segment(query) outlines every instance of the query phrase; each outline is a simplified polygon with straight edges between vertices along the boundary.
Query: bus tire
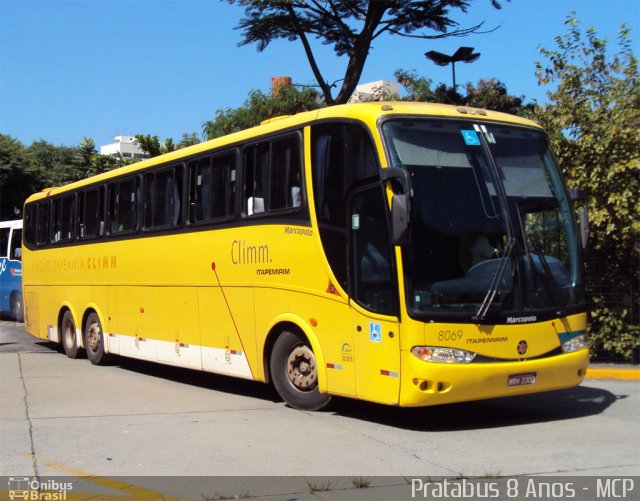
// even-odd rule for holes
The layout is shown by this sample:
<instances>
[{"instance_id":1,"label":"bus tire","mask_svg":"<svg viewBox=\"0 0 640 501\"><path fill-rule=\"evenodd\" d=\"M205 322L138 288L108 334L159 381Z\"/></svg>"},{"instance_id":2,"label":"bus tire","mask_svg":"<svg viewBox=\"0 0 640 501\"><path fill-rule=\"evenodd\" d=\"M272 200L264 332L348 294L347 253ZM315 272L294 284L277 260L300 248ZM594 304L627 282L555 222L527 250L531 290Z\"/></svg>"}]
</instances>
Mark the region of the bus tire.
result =
<instances>
[{"instance_id":1,"label":"bus tire","mask_svg":"<svg viewBox=\"0 0 640 501\"><path fill-rule=\"evenodd\" d=\"M109 361L109 357L105 350L104 334L102 328L101 323L98 316L95 312L91 312L88 316L85 324L84 333L84 344L87 356L93 365L101 365L105 364Z\"/></svg>"},{"instance_id":2,"label":"bus tire","mask_svg":"<svg viewBox=\"0 0 640 501\"><path fill-rule=\"evenodd\" d=\"M24 309L22 296L21 292L15 292L12 297L11 302L11 315L13 319L17 322L24 322Z\"/></svg>"},{"instance_id":3,"label":"bus tire","mask_svg":"<svg viewBox=\"0 0 640 501\"><path fill-rule=\"evenodd\" d=\"M318 392L318 370L315 356L307 340L297 334L285 331L279 335L274 345L270 359L270 369L273 383L278 393L288 405L296 409L313 411L323 409L330 401L332 396Z\"/></svg>"},{"instance_id":4,"label":"bus tire","mask_svg":"<svg viewBox=\"0 0 640 501\"><path fill-rule=\"evenodd\" d=\"M63 316L60 327L61 336L61 340L65 354L72 359L78 358L80 350L78 345L78 341L76 333L76 329L72 314L69 310L66 310Z\"/></svg>"}]
</instances>

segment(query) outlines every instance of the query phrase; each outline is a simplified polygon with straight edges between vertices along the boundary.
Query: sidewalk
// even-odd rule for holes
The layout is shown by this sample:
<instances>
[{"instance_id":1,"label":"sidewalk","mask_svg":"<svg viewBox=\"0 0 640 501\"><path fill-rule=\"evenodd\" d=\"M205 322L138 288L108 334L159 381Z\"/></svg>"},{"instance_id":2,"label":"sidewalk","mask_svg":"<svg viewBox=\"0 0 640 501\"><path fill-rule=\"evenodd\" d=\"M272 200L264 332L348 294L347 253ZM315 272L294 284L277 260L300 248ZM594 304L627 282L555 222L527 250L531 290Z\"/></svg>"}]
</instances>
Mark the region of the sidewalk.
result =
<instances>
[{"instance_id":1,"label":"sidewalk","mask_svg":"<svg viewBox=\"0 0 640 501\"><path fill-rule=\"evenodd\" d=\"M588 379L629 380L640 380L640 365L604 363L592 363L587 370L586 377Z\"/></svg>"}]
</instances>

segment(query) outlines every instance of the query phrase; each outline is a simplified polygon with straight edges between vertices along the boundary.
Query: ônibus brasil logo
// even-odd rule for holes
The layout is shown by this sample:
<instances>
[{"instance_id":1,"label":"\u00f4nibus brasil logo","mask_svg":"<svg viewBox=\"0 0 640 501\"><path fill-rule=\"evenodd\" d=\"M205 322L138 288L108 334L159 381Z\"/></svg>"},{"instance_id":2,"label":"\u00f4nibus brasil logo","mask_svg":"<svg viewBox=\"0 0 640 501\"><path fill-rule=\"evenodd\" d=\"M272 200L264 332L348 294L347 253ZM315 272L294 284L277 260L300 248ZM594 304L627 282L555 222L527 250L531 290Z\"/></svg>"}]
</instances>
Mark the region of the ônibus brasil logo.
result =
<instances>
[{"instance_id":1,"label":"\u00f4nibus brasil logo","mask_svg":"<svg viewBox=\"0 0 640 501\"><path fill-rule=\"evenodd\" d=\"M67 500L68 491L73 490L73 484L70 482L60 482L53 479L43 480L35 477L31 478L27 477L9 477L8 483L9 493L9 499L13 501L17 499L39 501L63 501Z\"/></svg>"}]
</instances>

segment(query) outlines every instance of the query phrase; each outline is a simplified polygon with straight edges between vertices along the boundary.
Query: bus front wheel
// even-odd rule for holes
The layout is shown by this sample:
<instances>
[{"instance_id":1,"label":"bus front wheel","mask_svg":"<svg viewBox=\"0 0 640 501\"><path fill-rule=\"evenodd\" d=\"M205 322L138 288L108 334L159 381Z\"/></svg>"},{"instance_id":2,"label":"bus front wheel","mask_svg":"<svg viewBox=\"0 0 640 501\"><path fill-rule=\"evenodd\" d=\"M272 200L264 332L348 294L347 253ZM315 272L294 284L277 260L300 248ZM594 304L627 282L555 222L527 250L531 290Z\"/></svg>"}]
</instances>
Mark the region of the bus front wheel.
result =
<instances>
[{"instance_id":1,"label":"bus front wheel","mask_svg":"<svg viewBox=\"0 0 640 501\"><path fill-rule=\"evenodd\" d=\"M101 324L98 315L94 312L89 314L86 322L84 332L84 344L87 356L93 365L101 365L108 362L108 355L105 351L104 336Z\"/></svg>"},{"instance_id":2,"label":"bus front wheel","mask_svg":"<svg viewBox=\"0 0 640 501\"><path fill-rule=\"evenodd\" d=\"M72 314L69 310L66 310L63 316L61 324L61 336L63 348L67 357L74 359L79 357L79 350L76 333L76 329Z\"/></svg>"},{"instance_id":3,"label":"bus front wheel","mask_svg":"<svg viewBox=\"0 0 640 501\"><path fill-rule=\"evenodd\" d=\"M326 406L332 398L330 396L319 392L318 383L318 369L316 359L312 349L304 338L292 332L283 332L275 342L270 361L271 376L275 387L279 394L289 406L302 410L319 410Z\"/></svg>"}]
</instances>

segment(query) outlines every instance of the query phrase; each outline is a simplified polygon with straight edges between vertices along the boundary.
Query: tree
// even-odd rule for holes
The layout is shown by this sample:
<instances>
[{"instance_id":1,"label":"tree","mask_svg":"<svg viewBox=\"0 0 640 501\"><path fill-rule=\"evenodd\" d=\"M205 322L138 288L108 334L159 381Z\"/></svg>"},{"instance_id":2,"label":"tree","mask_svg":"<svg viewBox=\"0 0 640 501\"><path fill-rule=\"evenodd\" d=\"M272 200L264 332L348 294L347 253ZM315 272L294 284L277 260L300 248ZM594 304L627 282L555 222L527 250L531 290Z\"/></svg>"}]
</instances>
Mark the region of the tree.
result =
<instances>
[{"instance_id":1,"label":"tree","mask_svg":"<svg viewBox=\"0 0 640 501\"><path fill-rule=\"evenodd\" d=\"M35 141L27 148L19 141L9 136L0 134L0 220L9 220L22 217L23 202L32 194L48 187L58 186L88 177L130 163L128 159L120 159L98 154L95 148L95 142L90 138L84 138L77 147L55 146L43 140Z\"/></svg>"},{"instance_id":2,"label":"tree","mask_svg":"<svg viewBox=\"0 0 640 501\"><path fill-rule=\"evenodd\" d=\"M77 148L76 165L79 170L89 175L89 173L93 174L95 163L95 158L97 154L96 146L94 140L85 136Z\"/></svg>"},{"instance_id":3,"label":"tree","mask_svg":"<svg viewBox=\"0 0 640 501\"><path fill-rule=\"evenodd\" d=\"M99 174L133 162L130 159L118 158L107 155L102 155L98 154L94 139L85 137L76 148L77 150L75 166L77 179L82 179L90 176Z\"/></svg>"},{"instance_id":4,"label":"tree","mask_svg":"<svg viewBox=\"0 0 640 501\"><path fill-rule=\"evenodd\" d=\"M195 132L189 134L183 133L181 140L177 145L172 138L166 138L164 143L162 145L157 135L152 136L148 134L146 135L139 134L135 136L139 144L141 149L151 157L154 157L196 144L200 142Z\"/></svg>"},{"instance_id":5,"label":"tree","mask_svg":"<svg viewBox=\"0 0 640 501\"><path fill-rule=\"evenodd\" d=\"M407 95L403 100L421 102L440 102L433 90L431 89L432 81L424 77L419 77L415 71L416 70L405 70L399 69L394 74L395 78L406 91Z\"/></svg>"},{"instance_id":6,"label":"tree","mask_svg":"<svg viewBox=\"0 0 640 501\"><path fill-rule=\"evenodd\" d=\"M505 84L495 78L488 80L480 79L477 86L473 86L470 82L466 84L466 94L463 104L470 107L481 108L517 115L521 114L526 110L530 111L534 108L532 104L524 105L524 96L514 96L509 94Z\"/></svg>"},{"instance_id":7,"label":"tree","mask_svg":"<svg viewBox=\"0 0 640 501\"><path fill-rule=\"evenodd\" d=\"M245 7L245 16L237 27L243 31L244 38L239 45L256 43L258 51L262 51L274 40L283 38L291 41L300 40L313 73L327 105L346 103L356 88L373 42L384 34L423 39L438 39L479 33L483 23L465 29L450 17L450 10L455 9L466 12L471 0L378 0L374 1L358 0L301 1L297 0L226 0L230 3ZM325 45L332 45L337 56L346 56L348 61L341 87L335 99L332 94L332 85L327 82L318 65L309 40L308 35L313 36ZM497 10L501 7L498 0L489 0ZM431 34L421 31L428 30Z\"/></svg>"},{"instance_id":8,"label":"tree","mask_svg":"<svg viewBox=\"0 0 640 501\"><path fill-rule=\"evenodd\" d=\"M151 157L160 156L162 153L159 137L156 135L152 136L148 134L146 135L137 134L135 137L141 149Z\"/></svg>"},{"instance_id":9,"label":"tree","mask_svg":"<svg viewBox=\"0 0 640 501\"><path fill-rule=\"evenodd\" d=\"M431 87L432 81L423 77L418 77L415 71L397 70L393 75L406 90L408 94L405 99L410 101L431 102L437 102L447 104L461 105L519 115L532 110L533 104L523 104L524 96L518 97L509 94L505 84L495 78L487 80L480 79L476 87L471 82L465 85L466 95L461 95L451 87L448 87L444 84L439 84L433 91Z\"/></svg>"},{"instance_id":10,"label":"tree","mask_svg":"<svg viewBox=\"0 0 640 501\"><path fill-rule=\"evenodd\" d=\"M41 183L37 173L32 167L23 144L16 139L9 136L0 134L0 220L11 220L21 218L24 201L28 196L41 188Z\"/></svg>"},{"instance_id":11,"label":"tree","mask_svg":"<svg viewBox=\"0 0 640 501\"><path fill-rule=\"evenodd\" d=\"M80 160L83 164L88 166L92 163L93 159L97 153L95 141L91 138L84 137L80 144L78 146Z\"/></svg>"},{"instance_id":12,"label":"tree","mask_svg":"<svg viewBox=\"0 0 640 501\"><path fill-rule=\"evenodd\" d=\"M233 109L232 108L218 109L213 120L203 122L202 127L204 136L211 139L249 128L258 125L265 120L279 116L290 115L305 111L316 109L321 106L318 101L318 93L314 90L309 88L297 89L291 85L280 87L276 96L268 95L258 90L252 90L248 98L241 107Z\"/></svg>"},{"instance_id":13,"label":"tree","mask_svg":"<svg viewBox=\"0 0 640 501\"><path fill-rule=\"evenodd\" d=\"M64 146L56 146L41 139L33 142L30 146L26 148L26 153L32 168L37 174L44 187L60 186L83 178L83 174L76 168L76 160L77 152L76 148Z\"/></svg>"},{"instance_id":14,"label":"tree","mask_svg":"<svg viewBox=\"0 0 640 501\"><path fill-rule=\"evenodd\" d=\"M638 317L640 271L638 267L640 260L640 204L638 195L640 188L640 86L637 60L632 53L630 31L623 25L619 32L616 49L611 56L607 49L607 41L599 38L594 28L589 28L584 34L573 14L566 20L567 33L556 37L556 49L539 48L547 63L537 63L536 74L540 85L556 86L547 92L548 103L535 108L536 119L550 132L554 148L559 158L569 185L580 189L588 195L591 227L590 245L586 252L587 291L591 300L590 316L592 341L596 350L602 350L628 357L640 341L640 329Z\"/></svg>"},{"instance_id":15,"label":"tree","mask_svg":"<svg viewBox=\"0 0 640 501\"><path fill-rule=\"evenodd\" d=\"M161 148L162 153L168 153L176 150L177 148L172 138L166 138L164 144Z\"/></svg>"},{"instance_id":16,"label":"tree","mask_svg":"<svg viewBox=\"0 0 640 501\"><path fill-rule=\"evenodd\" d=\"M200 143L200 139L195 132L189 134L185 133L182 134L181 139L177 146L178 149L180 149L198 144Z\"/></svg>"}]
</instances>

